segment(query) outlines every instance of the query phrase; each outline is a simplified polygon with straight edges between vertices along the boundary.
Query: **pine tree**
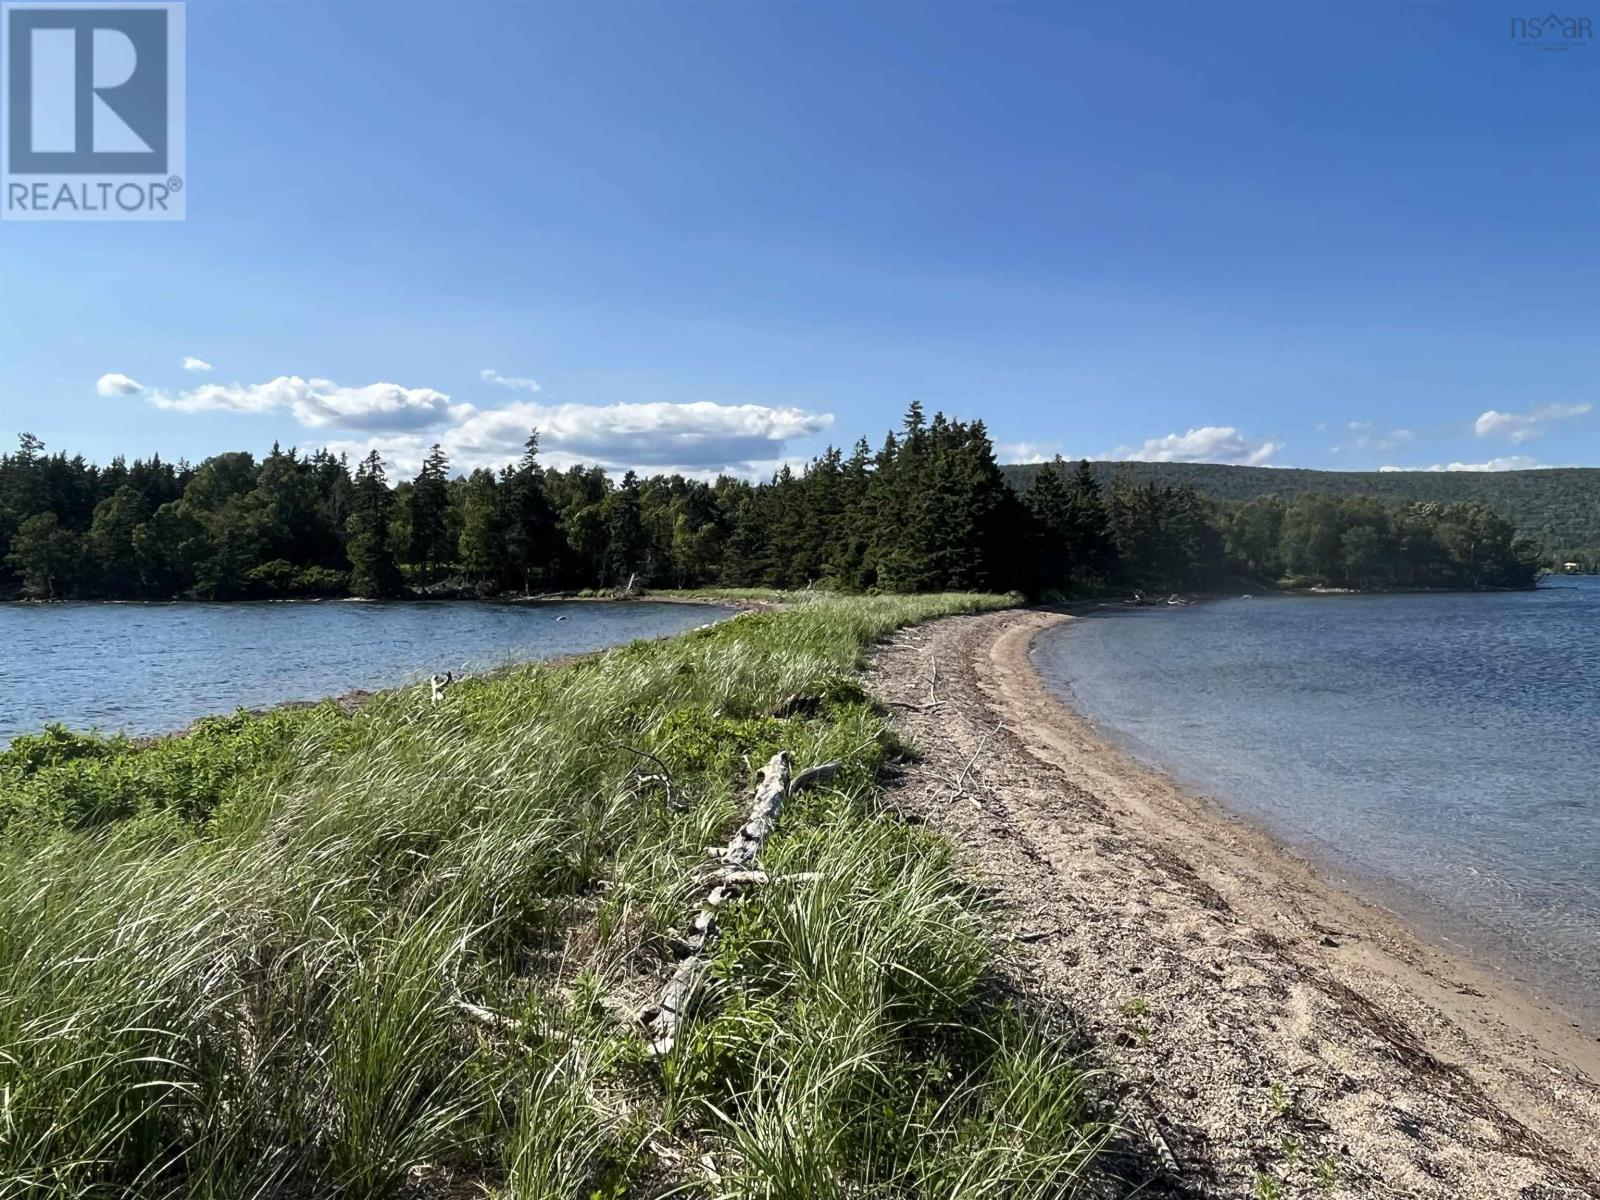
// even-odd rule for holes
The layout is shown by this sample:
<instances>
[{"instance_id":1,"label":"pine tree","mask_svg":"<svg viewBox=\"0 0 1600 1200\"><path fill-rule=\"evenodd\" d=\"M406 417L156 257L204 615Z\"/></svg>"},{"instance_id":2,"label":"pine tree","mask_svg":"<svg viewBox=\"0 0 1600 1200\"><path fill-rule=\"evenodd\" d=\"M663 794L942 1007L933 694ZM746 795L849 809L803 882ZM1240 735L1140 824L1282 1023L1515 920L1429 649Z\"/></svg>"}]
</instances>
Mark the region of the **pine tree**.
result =
<instances>
[{"instance_id":1,"label":"pine tree","mask_svg":"<svg viewBox=\"0 0 1600 1200\"><path fill-rule=\"evenodd\" d=\"M362 462L356 473L350 514L347 525L349 537L347 551L351 567L350 590L353 595L371 598L383 598L402 594L404 586L389 543L393 498L388 487L381 457L374 449Z\"/></svg>"},{"instance_id":2,"label":"pine tree","mask_svg":"<svg viewBox=\"0 0 1600 1200\"><path fill-rule=\"evenodd\" d=\"M449 486L449 459L438 443L432 446L408 492L406 506L409 523L405 560L417 567L421 582L425 584L431 580L433 567L452 558L448 529Z\"/></svg>"},{"instance_id":3,"label":"pine tree","mask_svg":"<svg viewBox=\"0 0 1600 1200\"><path fill-rule=\"evenodd\" d=\"M614 585L624 585L642 567L645 554L646 540L640 509L639 482L636 474L630 470L625 475L622 484L607 500L605 513L607 542L605 578Z\"/></svg>"},{"instance_id":4,"label":"pine tree","mask_svg":"<svg viewBox=\"0 0 1600 1200\"><path fill-rule=\"evenodd\" d=\"M772 558L767 536L768 529L759 509L755 492L746 485L740 484L731 489L724 503L729 515L729 531L722 549L718 580L725 586L736 587L772 586Z\"/></svg>"},{"instance_id":5,"label":"pine tree","mask_svg":"<svg viewBox=\"0 0 1600 1200\"><path fill-rule=\"evenodd\" d=\"M525 594L530 591L533 578L552 581L558 568L557 518L546 491L544 470L538 461L539 437L537 429L532 429L524 444L524 453L503 486L505 500L508 567L513 574L519 577Z\"/></svg>"},{"instance_id":6,"label":"pine tree","mask_svg":"<svg viewBox=\"0 0 1600 1200\"><path fill-rule=\"evenodd\" d=\"M461 495L461 529L458 546L458 560L464 573L478 584L496 588L503 579L507 568L505 526L501 504L500 490L494 472L479 467L468 479Z\"/></svg>"},{"instance_id":7,"label":"pine tree","mask_svg":"<svg viewBox=\"0 0 1600 1200\"><path fill-rule=\"evenodd\" d=\"M1024 500L1031 519L1030 534L1031 583L1035 589L1062 592L1070 588L1077 572L1073 498L1065 479L1065 465L1058 454L1053 463L1047 464L1038 473Z\"/></svg>"},{"instance_id":8,"label":"pine tree","mask_svg":"<svg viewBox=\"0 0 1600 1200\"><path fill-rule=\"evenodd\" d=\"M1109 582L1115 571L1115 553L1109 529L1109 514L1098 483L1087 461L1080 458L1074 473L1070 490L1070 508L1066 537L1068 553L1074 564L1073 581L1078 587L1093 590L1103 587Z\"/></svg>"},{"instance_id":9,"label":"pine tree","mask_svg":"<svg viewBox=\"0 0 1600 1200\"><path fill-rule=\"evenodd\" d=\"M844 462L840 471L838 513L824 548L824 558L829 576L845 589L864 589L868 584L864 577L872 523L870 482L872 457L869 443L862 437L857 442L849 459Z\"/></svg>"}]
</instances>

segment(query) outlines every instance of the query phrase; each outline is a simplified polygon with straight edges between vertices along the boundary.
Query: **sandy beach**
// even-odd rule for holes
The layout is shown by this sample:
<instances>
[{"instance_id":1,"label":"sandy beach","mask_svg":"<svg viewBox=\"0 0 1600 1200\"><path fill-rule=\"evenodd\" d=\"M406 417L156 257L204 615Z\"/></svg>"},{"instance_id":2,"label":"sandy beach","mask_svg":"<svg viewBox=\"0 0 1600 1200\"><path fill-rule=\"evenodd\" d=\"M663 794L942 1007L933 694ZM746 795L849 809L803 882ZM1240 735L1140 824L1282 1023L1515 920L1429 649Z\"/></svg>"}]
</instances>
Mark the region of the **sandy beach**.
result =
<instances>
[{"instance_id":1,"label":"sandy beach","mask_svg":"<svg viewBox=\"0 0 1600 1200\"><path fill-rule=\"evenodd\" d=\"M1115 1069L1125 1111L1164 1168L1148 1183L1158 1192L1226 1197L1318 1195L1483 1198L1600 1197L1600 1042L1496 973L1423 938L1395 915L1334 885L1256 828L1185 792L1105 742L1048 690L1033 670L1028 650L1039 632L1073 618L1060 612L1015 611L935 622L902 633L875 654L868 680L922 756L894 782L890 802L948 834L998 907L1014 983L1042 1007L1076 1024L1092 1051Z\"/></svg>"}]
</instances>

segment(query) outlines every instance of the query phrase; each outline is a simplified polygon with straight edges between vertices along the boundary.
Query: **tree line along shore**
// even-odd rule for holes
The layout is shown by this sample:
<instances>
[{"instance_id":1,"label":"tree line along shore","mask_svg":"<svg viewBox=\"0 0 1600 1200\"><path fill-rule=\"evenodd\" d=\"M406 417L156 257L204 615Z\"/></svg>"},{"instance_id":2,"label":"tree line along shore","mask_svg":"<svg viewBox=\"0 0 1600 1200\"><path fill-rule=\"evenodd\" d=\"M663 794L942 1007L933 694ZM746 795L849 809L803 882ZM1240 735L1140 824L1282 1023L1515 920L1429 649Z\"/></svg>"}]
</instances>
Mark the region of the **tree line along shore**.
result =
<instances>
[{"instance_id":1,"label":"tree line along shore","mask_svg":"<svg viewBox=\"0 0 1600 1200\"><path fill-rule=\"evenodd\" d=\"M1303 494L1371 498L1395 509L1419 502L1448 503L1476 502L1492 509L1545 549L1556 568L1571 563L1584 573L1600 573L1600 467L1544 467L1512 470L1430 469L1335 470L1241 465L1205 462L1093 461L1089 465L1103 487L1117 474L1161 486L1186 486L1219 503L1239 504L1265 496L1279 496L1289 501ZM1001 469L1015 489L1025 493L1045 463L1007 464Z\"/></svg>"},{"instance_id":2,"label":"tree line along shore","mask_svg":"<svg viewBox=\"0 0 1600 1200\"><path fill-rule=\"evenodd\" d=\"M819 586L848 592L1019 591L1035 597L1090 595L1134 588L1193 591L1279 584L1365 589L1527 587L1545 564L1543 550L1478 501L1386 503L1370 497L1313 493L1220 502L1183 483L1163 483L1056 461L1030 472L1025 491L1009 486L983 423L931 417L916 403L876 450L864 438L848 453L831 448L798 471L785 467L764 483L725 476L710 482L674 474L613 480L601 466L544 469L533 430L519 463L457 475L436 445L415 477L392 483L376 451L355 466L326 452L221 453L197 465L152 459L96 466L23 434L17 451L0 457L0 595L25 598L192 598L217 600L336 596L489 595L622 586L631 580L657 588Z\"/></svg>"}]
</instances>

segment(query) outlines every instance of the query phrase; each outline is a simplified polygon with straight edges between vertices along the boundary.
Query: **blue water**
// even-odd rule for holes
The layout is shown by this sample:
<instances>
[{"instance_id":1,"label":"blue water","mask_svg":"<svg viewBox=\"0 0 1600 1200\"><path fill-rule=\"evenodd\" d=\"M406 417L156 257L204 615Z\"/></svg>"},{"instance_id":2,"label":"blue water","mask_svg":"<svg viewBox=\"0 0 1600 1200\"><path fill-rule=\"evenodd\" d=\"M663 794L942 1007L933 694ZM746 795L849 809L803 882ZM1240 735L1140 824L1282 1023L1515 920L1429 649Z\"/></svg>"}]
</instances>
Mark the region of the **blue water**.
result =
<instances>
[{"instance_id":1,"label":"blue water","mask_svg":"<svg viewBox=\"0 0 1600 1200\"><path fill-rule=\"evenodd\" d=\"M1043 636L1033 652L1042 676L1104 732L1139 758L1261 824L1311 859L1550 997L1590 1023L1600 1016L1600 577L1556 578L1534 592L1363 596L1257 596L1176 608L1108 608Z\"/></svg>"},{"instance_id":2,"label":"blue water","mask_svg":"<svg viewBox=\"0 0 1600 1200\"><path fill-rule=\"evenodd\" d=\"M412 682L441 671L479 671L517 661L548 658L676 633L727 616L730 610L707 606L642 602L505 605L464 602L325 603L0 605L0 744L55 721L76 728L151 734L181 729L200 716Z\"/></svg>"}]
</instances>

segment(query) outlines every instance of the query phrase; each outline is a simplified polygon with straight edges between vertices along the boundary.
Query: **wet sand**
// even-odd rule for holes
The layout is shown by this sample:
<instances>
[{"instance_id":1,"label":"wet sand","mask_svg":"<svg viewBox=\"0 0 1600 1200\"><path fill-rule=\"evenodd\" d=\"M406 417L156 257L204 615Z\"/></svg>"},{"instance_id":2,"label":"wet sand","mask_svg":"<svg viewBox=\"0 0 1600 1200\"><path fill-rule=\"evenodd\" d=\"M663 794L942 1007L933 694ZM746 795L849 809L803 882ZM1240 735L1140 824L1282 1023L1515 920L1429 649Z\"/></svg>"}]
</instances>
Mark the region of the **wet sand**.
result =
<instances>
[{"instance_id":1,"label":"wet sand","mask_svg":"<svg viewBox=\"0 0 1600 1200\"><path fill-rule=\"evenodd\" d=\"M1039 632L1072 618L1062 613L1016 611L940 621L907 631L878 650L868 680L924 756L893 785L890 800L949 834L1001 908L1014 978L1044 1007L1065 1009L1120 1077L1124 1107L1180 1191L1231 1198L1265 1194L1490 1198L1600 1197L1600 1043L1501 977L1425 939L1393 914L1337 887L1257 828L1184 791L1100 738L1038 679L1028 652Z\"/></svg>"}]
</instances>

